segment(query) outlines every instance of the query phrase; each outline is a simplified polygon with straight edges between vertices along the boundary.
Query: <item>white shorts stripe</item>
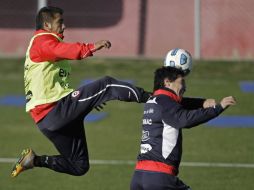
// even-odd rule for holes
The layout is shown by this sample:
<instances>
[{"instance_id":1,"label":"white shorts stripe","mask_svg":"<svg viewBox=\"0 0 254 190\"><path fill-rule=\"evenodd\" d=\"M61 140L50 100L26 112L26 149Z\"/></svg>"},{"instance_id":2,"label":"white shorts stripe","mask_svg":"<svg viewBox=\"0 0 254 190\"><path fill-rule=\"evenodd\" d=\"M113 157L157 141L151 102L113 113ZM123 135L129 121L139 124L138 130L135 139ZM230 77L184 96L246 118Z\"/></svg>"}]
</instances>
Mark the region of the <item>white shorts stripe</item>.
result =
<instances>
[{"instance_id":1,"label":"white shorts stripe","mask_svg":"<svg viewBox=\"0 0 254 190\"><path fill-rule=\"evenodd\" d=\"M136 98L138 103L139 101L138 96L134 90L128 86L115 84L110 84L105 86L107 87L105 88L92 96L82 99L81 99L77 101L82 102L87 101L99 95L105 91L106 91L107 88L112 87L117 87L126 88L132 91L132 92Z\"/></svg>"}]
</instances>

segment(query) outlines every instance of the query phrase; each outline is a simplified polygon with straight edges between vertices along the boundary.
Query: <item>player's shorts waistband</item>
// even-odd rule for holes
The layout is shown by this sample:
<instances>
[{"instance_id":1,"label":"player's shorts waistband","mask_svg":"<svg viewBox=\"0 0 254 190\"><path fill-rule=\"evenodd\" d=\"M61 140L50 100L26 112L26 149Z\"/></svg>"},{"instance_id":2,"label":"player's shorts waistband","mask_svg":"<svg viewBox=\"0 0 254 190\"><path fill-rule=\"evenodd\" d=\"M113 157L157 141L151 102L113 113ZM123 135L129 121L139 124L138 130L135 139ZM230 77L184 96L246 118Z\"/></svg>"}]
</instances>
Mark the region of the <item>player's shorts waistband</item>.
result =
<instances>
[{"instance_id":1,"label":"player's shorts waistband","mask_svg":"<svg viewBox=\"0 0 254 190\"><path fill-rule=\"evenodd\" d=\"M138 161L136 164L136 168L134 169L139 170L150 171L159 172L160 172L168 174L175 176L177 175L178 171L175 166L170 165L160 162L153 161L149 160L141 160L143 161Z\"/></svg>"}]
</instances>

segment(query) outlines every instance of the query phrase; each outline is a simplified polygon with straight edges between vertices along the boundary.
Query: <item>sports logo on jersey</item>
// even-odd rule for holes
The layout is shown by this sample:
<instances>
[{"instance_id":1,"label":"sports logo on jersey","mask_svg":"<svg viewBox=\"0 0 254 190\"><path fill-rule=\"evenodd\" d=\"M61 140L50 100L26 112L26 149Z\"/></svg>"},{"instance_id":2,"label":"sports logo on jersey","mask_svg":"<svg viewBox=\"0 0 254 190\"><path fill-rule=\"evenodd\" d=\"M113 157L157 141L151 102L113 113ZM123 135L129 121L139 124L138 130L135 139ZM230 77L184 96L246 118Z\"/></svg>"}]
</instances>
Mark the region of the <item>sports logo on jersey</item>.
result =
<instances>
[{"instance_id":1,"label":"sports logo on jersey","mask_svg":"<svg viewBox=\"0 0 254 190\"><path fill-rule=\"evenodd\" d=\"M153 98L148 100L146 103L157 104L156 99L156 97Z\"/></svg>"},{"instance_id":2,"label":"sports logo on jersey","mask_svg":"<svg viewBox=\"0 0 254 190\"><path fill-rule=\"evenodd\" d=\"M143 123L142 121L143 125L152 125L152 119L148 118L150 119L143 119Z\"/></svg>"},{"instance_id":3,"label":"sports logo on jersey","mask_svg":"<svg viewBox=\"0 0 254 190\"><path fill-rule=\"evenodd\" d=\"M72 92L72 95L70 95L74 98L77 97L80 93L80 91L76 91Z\"/></svg>"},{"instance_id":4,"label":"sports logo on jersey","mask_svg":"<svg viewBox=\"0 0 254 190\"><path fill-rule=\"evenodd\" d=\"M153 114L154 113L154 109L152 108L149 109L144 111L144 114Z\"/></svg>"},{"instance_id":5,"label":"sports logo on jersey","mask_svg":"<svg viewBox=\"0 0 254 190\"><path fill-rule=\"evenodd\" d=\"M142 154L148 153L147 152L152 150L152 146L149 144L141 144L141 145L140 149L141 147L140 152Z\"/></svg>"},{"instance_id":6,"label":"sports logo on jersey","mask_svg":"<svg viewBox=\"0 0 254 190\"><path fill-rule=\"evenodd\" d=\"M31 99L33 95L32 91L29 90L26 94L25 100L26 98L26 103L28 103Z\"/></svg>"},{"instance_id":7,"label":"sports logo on jersey","mask_svg":"<svg viewBox=\"0 0 254 190\"><path fill-rule=\"evenodd\" d=\"M146 141L150 139L149 135L149 131L144 131L143 129L142 134L142 141Z\"/></svg>"}]
</instances>

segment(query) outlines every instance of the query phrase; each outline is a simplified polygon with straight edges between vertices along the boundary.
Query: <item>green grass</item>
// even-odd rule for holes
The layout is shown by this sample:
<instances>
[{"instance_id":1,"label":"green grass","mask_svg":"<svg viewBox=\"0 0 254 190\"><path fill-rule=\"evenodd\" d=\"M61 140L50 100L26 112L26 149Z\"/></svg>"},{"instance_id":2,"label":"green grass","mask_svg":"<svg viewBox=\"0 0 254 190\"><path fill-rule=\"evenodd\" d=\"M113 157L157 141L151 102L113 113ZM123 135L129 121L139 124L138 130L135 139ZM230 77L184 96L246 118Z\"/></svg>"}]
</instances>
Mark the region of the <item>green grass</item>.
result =
<instances>
[{"instance_id":1,"label":"green grass","mask_svg":"<svg viewBox=\"0 0 254 190\"><path fill-rule=\"evenodd\" d=\"M103 110L108 113L108 117L101 121L93 123L87 123L85 127L90 156L91 160L135 160L138 151L141 132L141 121L143 106L139 104L111 101ZM87 175L80 177L75 177L40 168L25 172L15 179L10 179L10 171L13 164L0 163L0 190L31 190L37 188L41 190L47 189L62 190L76 189L103 190L111 190L128 189L134 166L130 165L92 165ZM239 85L240 80L254 80L254 62L238 62L200 61L194 63L193 71L187 78L187 96L215 98L218 102L223 96L234 95L238 101L237 105L227 110L222 115L254 115L254 99L252 93L241 93ZM200 126L189 130L184 130L184 147L183 162L244 163L254 163L254 128L216 128ZM41 134L28 114L26 114L23 107L8 107L0 105L0 157L17 157L21 150L26 147L31 147L39 154L53 154L58 153L51 143ZM162 65L162 60L122 59L98 59L92 58L82 62L73 62L72 83L74 87L78 86L83 79L98 78L108 75L121 79L133 79L136 85L141 86L148 90L152 90L154 69ZM207 190L220 189L227 190L254 189L253 179L254 175L254 169L239 168L180 167L180 178L195 190ZM0 96L11 95L23 95L23 59L14 59L0 60L1 67L0 74L1 89Z\"/></svg>"}]
</instances>

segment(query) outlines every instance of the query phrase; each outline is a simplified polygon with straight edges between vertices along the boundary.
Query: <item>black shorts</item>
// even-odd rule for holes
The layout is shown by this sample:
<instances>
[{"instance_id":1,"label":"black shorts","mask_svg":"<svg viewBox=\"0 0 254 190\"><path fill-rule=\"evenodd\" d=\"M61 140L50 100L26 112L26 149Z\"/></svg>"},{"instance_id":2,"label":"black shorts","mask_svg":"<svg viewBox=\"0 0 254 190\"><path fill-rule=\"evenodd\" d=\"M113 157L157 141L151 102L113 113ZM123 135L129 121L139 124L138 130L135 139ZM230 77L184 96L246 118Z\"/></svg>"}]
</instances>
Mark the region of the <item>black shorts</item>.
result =
<instances>
[{"instance_id":1,"label":"black shorts","mask_svg":"<svg viewBox=\"0 0 254 190\"><path fill-rule=\"evenodd\" d=\"M131 102L142 102L145 93L142 89L134 86L125 82L119 81L111 77L104 77L94 82L81 87L75 91L58 101L55 107L39 122L37 124L41 132L53 143L60 154L59 155L47 156L47 164L42 163L40 166L49 168L58 172L67 173L73 175L82 175L88 171L89 167L89 157L83 120L91 111L95 107L105 102L112 100L117 100Z\"/></svg>"},{"instance_id":2,"label":"black shorts","mask_svg":"<svg viewBox=\"0 0 254 190\"><path fill-rule=\"evenodd\" d=\"M158 172L154 172L137 170L134 173L131 183L130 188L132 190L191 190L191 188L183 183L178 177L171 175L163 173Z\"/></svg>"}]
</instances>

